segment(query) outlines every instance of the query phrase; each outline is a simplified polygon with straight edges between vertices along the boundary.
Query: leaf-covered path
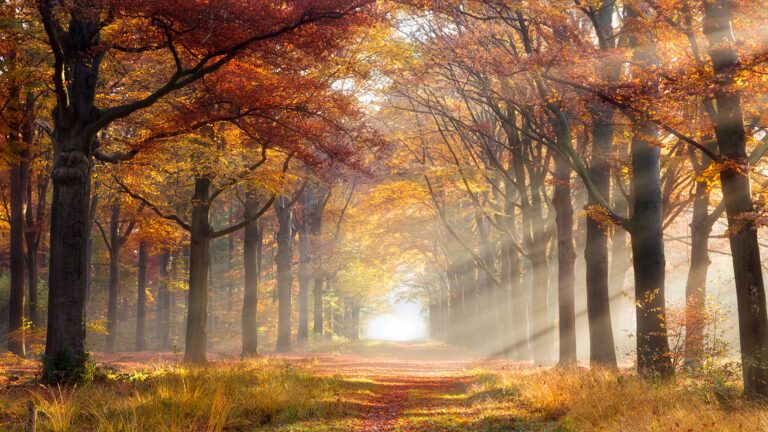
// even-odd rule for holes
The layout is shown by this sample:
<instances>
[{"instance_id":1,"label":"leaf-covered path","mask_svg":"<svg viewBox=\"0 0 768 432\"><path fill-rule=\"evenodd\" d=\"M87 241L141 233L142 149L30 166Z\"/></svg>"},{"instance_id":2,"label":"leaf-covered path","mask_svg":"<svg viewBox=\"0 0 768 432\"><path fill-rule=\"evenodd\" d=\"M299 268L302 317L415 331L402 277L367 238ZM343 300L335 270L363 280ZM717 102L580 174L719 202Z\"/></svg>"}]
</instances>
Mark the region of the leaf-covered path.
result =
<instances>
[{"instance_id":1,"label":"leaf-covered path","mask_svg":"<svg viewBox=\"0 0 768 432\"><path fill-rule=\"evenodd\" d=\"M431 431L518 430L519 423L513 419L493 413L491 417L468 396L468 391L477 378L478 370L511 368L511 363L474 358L466 352L457 349L427 344L386 344L365 349L360 352L281 356L291 363L310 368L316 373L340 377L353 391L339 395L339 402L345 399L353 409L349 416L342 416L336 421L330 420L321 426L317 424L295 425L283 430L290 431L320 430L329 431L390 432Z\"/></svg>"}]
</instances>

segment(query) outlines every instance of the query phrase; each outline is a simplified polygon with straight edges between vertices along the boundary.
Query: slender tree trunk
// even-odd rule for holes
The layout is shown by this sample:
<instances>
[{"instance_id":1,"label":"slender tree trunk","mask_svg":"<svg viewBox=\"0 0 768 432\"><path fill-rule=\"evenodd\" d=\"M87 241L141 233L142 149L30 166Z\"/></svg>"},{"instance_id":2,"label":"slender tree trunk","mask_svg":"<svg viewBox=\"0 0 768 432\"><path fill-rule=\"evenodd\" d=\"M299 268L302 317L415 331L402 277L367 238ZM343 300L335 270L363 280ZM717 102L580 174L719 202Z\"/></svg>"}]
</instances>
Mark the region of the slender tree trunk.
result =
<instances>
[{"instance_id":1,"label":"slender tree trunk","mask_svg":"<svg viewBox=\"0 0 768 432\"><path fill-rule=\"evenodd\" d=\"M297 342L299 346L307 344L309 333L309 285L311 277L310 260L310 225L308 219L311 212L311 197L307 197L308 192L304 191L302 201L302 207L303 215L298 228L299 256L299 263L298 276L299 282L298 305L298 323Z\"/></svg>"},{"instance_id":2,"label":"slender tree trunk","mask_svg":"<svg viewBox=\"0 0 768 432\"><path fill-rule=\"evenodd\" d=\"M197 177L195 181L195 188L193 200L194 206L192 212L189 264L189 284L185 350L184 361L191 363L205 363L207 359L207 326L208 304L208 274L210 270L210 258L211 230L209 218L210 210L210 199L211 180L206 177Z\"/></svg>"},{"instance_id":3,"label":"slender tree trunk","mask_svg":"<svg viewBox=\"0 0 768 432\"><path fill-rule=\"evenodd\" d=\"M609 278L608 243L608 231L593 218L587 216L587 239L585 250L587 294L587 311L589 326L590 348L590 365L595 366L603 366L611 368L617 368L614 337L611 318ZM610 199L610 166L607 160L613 138L612 114L607 108L600 108L593 113L592 146L592 154L589 174L597 190L608 200ZM593 208L599 204L590 196L589 205Z\"/></svg>"},{"instance_id":4,"label":"slender tree trunk","mask_svg":"<svg viewBox=\"0 0 768 432\"><path fill-rule=\"evenodd\" d=\"M477 321L479 334L483 335L481 342L483 350L491 354L501 353L503 344L500 333L500 316L497 298L497 290L493 278L495 274L495 246L492 242L488 231L486 217L481 211L477 212L476 219L480 249L480 253L486 268L478 267L478 310L475 316Z\"/></svg>"},{"instance_id":5,"label":"slender tree trunk","mask_svg":"<svg viewBox=\"0 0 768 432\"><path fill-rule=\"evenodd\" d=\"M694 367L698 366L702 360L704 335L704 323L703 319L705 311L706 295L706 281L710 260L708 246L712 225L709 221L709 212L708 207L710 196L706 183L702 182L697 182L694 194L693 211L691 225L691 251L689 271L686 286L686 328L685 351L685 362L687 366Z\"/></svg>"},{"instance_id":6,"label":"slender tree trunk","mask_svg":"<svg viewBox=\"0 0 768 432\"><path fill-rule=\"evenodd\" d=\"M119 288L119 257L121 249L121 242L119 230L120 223L121 205L119 198L116 198L112 206L110 224L109 263L109 277L108 296L107 319L107 332L105 346L105 352L110 353L114 353L117 334L118 308Z\"/></svg>"},{"instance_id":7,"label":"slender tree trunk","mask_svg":"<svg viewBox=\"0 0 768 432\"><path fill-rule=\"evenodd\" d=\"M522 263L520 258L520 254L510 238L509 244L505 245L508 251L510 274L510 299L512 303L511 358L518 360L528 360L531 356L529 342L529 338L531 330L528 318L527 297L523 279ZM505 211L507 218L507 227L510 232L519 232L515 214L517 205L514 199L515 191L520 200L520 206L524 214L522 224L522 243L529 244L530 240L529 217L524 215L531 210L528 198L528 193L525 187L526 182L523 162L520 157L522 148L517 129L506 124L506 131L510 148L508 155L508 178L505 183L506 196ZM516 122L515 116L508 121ZM517 185L512 182L513 177Z\"/></svg>"},{"instance_id":8,"label":"slender tree trunk","mask_svg":"<svg viewBox=\"0 0 768 432\"><path fill-rule=\"evenodd\" d=\"M319 276L314 278L313 299L314 304L313 311L313 332L317 337L322 336L323 332L323 277Z\"/></svg>"},{"instance_id":9,"label":"slender tree trunk","mask_svg":"<svg viewBox=\"0 0 768 432\"><path fill-rule=\"evenodd\" d=\"M147 254L147 246L145 241L141 241L139 245L138 258L138 272L137 295L137 312L136 335L136 342L135 347L136 351L145 351L146 306L147 264L148 259Z\"/></svg>"},{"instance_id":10,"label":"slender tree trunk","mask_svg":"<svg viewBox=\"0 0 768 432\"><path fill-rule=\"evenodd\" d=\"M360 338L360 306L353 302L351 306L350 338L353 341L358 341Z\"/></svg>"},{"instance_id":11,"label":"slender tree trunk","mask_svg":"<svg viewBox=\"0 0 768 432\"><path fill-rule=\"evenodd\" d=\"M25 243L27 250L26 260L28 280L28 307L29 319L34 327L38 327L42 324L39 316L38 293L39 271L39 251L42 233L44 210L46 202L48 179L38 178L37 185L37 194L38 196L36 209L33 213L33 203L32 182L28 181L27 196L26 227ZM31 169L30 171L30 179L31 181Z\"/></svg>"},{"instance_id":12,"label":"slender tree trunk","mask_svg":"<svg viewBox=\"0 0 768 432\"><path fill-rule=\"evenodd\" d=\"M258 221L254 221L245 226L243 245L244 274L245 279L242 315L242 357L258 356L258 322L257 318L258 300L258 293L260 281L260 271L262 255L262 231L258 225ZM246 218L251 218L258 210L258 199L251 193L246 198Z\"/></svg>"},{"instance_id":13,"label":"slender tree trunk","mask_svg":"<svg viewBox=\"0 0 768 432\"><path fill-rule=\"evenodd\" d=\"M532 191L531 220L539 223L529 222L532 230L532 241L530 254L533 274L533 282L532 303L531 307L533 323L532 334L533 356L536 364L551 364L553 356L554 342L552 323L549 319L548 307L549 303L549 283L546 233L547 229L542 207L544 205L541 199L541 190L536 186Z\"/></svg>"},{"instance_id":14,"label":"slender tree trunk","mask_svg":"<svg viewBox=\"0 0 768 432\"><path fill-rule=\"evenodd\" d=\"M170 275L169 269L171 257L170 250L165 249L160 258L160 276L157 301L156 326L156 339L158 340L160 349L164 351L170 348L170 341L169 337L170 327L169 317L170 303Z\"/></svg>"},{"instance_id":15,"label":"slender tree trunk","mask_svg":"<svg viewBox=\"0 0 768 432\"><path fill-rule=\"evenodd\" d=\"M553 202L556 214L558 267L559 340L559 365L567 368L576 364L576 338L574 292L575 286L575 265L576 255L573 237L574 224L573 217L573 208L571 198L571 168L562 157L555 156L555 181ZM563 121L558 127L558 139L567 142L563 145L570 145L571 136L568 130L568 125Z\"/></svg>"},{"instance_id":16,"label":"slender tree trunk","mask_svg":"<svg viewBox=\"0 0 768 432\"><path fill-rule=\"evenodd\" d=\"M25 209L27 201L26 196L29 177L29 152L25 150L19 154L20 160L12 166L10 176L10 273L9 322L8 332L14 336L8 339L8 350L20 356L25 356L25 342L23 333L24 307L24 292L25 252L24 248L25 236ZM17 132L9 136L16 144L20 144L19 140L22 135Z\"/></svg>"},{"instance_id":17,"label":"slender tree trunk","mask_svg":"<svg viewBox=\"0 0 768 432\"><path fill-rule=\"evenodd\" d=\"M742 108L741 94L736 85L736 75L740 61L731 24L731 0L712 0L705 2L704 32L710 43L709 55L712 60L715 84L714 92L717 109L717 118L713 119L720 155L727 164L720 175L729 228L729 237L732 255L737 299L744 388L746 395L763 398L768 397L768 318L756 223L750 217L755 211L751 190L749 160L746 149L747 140Z\"/></svg>"},{"instance_id":18,"label":"slender tree trunk","mask_svg":"<svg viewBox=\"0 0 768 432\"><path fill-rule=\"evenodd\" d=\"M292 221L290 201L289 197L279 197L275 202L274 206L279 225L277 236L277 253L275 259L277 270L278 312L278 329L277 352L291 352L291 315L292 265L292 252L291 237Z\"/></svg>"}]
</instances>

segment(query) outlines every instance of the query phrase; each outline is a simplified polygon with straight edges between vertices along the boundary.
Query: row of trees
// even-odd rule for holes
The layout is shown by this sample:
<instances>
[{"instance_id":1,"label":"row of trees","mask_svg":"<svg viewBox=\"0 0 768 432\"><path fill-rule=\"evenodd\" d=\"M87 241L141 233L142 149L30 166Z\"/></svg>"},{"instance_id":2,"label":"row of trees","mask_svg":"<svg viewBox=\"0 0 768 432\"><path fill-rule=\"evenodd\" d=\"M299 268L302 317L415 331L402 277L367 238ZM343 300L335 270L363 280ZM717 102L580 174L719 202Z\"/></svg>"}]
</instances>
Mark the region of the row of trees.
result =
<instances>
[{"instance_id":1,"label":"row of trees","mask_svg":"<svg viewBox=\"0 0 768 432\"><path fill-rule=\"evenodd\" d=\"M637 370L646 377L667 377L674 373L666 316L666 282L665 235L690 243L690 269L686 289L687 307L686 364L694 367L701 358L705 335L699 319L705 312L710 237L718 220L725 215L733 269L745 390L749 395L768 395L766 306L758 234L762 222L761 198L759 162L766 150L764 122L765 38L751 32L765 23L756 3L725 0L687 1L566 1L532 2L486 1L432 1L402 20L404 54L388 66L387 128L402 145L412 184L428 194L435 231L420 234L423 243L413 246L428 257L438 275L423 274L413 285L428 292L436 333L450 341L541 363L576 363L575 284L585 284L591 365L617 367L613 319L629 265L633 270ZM690 220L690 233L671 232L678 220ZM586 261L583 270L577 264L576 244ZM550 298L550 281L556 288Z\"/></svg>"},{"instance_id":2,"label":"row of trees","mask_svg":"<svg viewBox=\"0 0 768 432\"><path fill-rule=\"evenodd\" d=\"M3 124L6 140L3 156L10 167L7 202L10 237L10 281L9 349L22 355L26 315L34 326L47 325L43 378L48 383L78 381L89 374L86 346L86 304L90 296L95 243L102 239L109 259L105 350L116 350L121 250L134 238L137 256L136 349L145 348L148 267L159 269L157 300L160 327L167 327L171 301L170 272L188 269L184 351L187 361L206 361L211 241L243 232L243 355L256 354L258 288L265 226L259 221L268 211L275 214L276 274L279 311L277 349L291 349L291 308L295 241L299 244L298 342L308 339L308 298L310 280L315 280L315 332L322 329L323 285L342 272L323 262L334 255L334 245L322 250L323 213L330 200L348 204L352 198L344 184L374 169L370 163L383 148L377 134L365 124L354 91L368 72L354 61L366 41L362 29L376 25L370 1L224 2L62 2L41 0L3 2ZM47 320L39 319L36 297L40 255L47 265ZM228 216L219 228L210 217L221 201ZM24 262L28 268L28 310L25 314ZM343 218L340 212L330 244L336 244ZM162 345L168 347L168 329L159 330ZM361 309L350 300L350 320ZM39 253L41 242L47 241L48 252ZM158 266L150 266L152 256L160 256Z\"/></svg>"}]
</instances>

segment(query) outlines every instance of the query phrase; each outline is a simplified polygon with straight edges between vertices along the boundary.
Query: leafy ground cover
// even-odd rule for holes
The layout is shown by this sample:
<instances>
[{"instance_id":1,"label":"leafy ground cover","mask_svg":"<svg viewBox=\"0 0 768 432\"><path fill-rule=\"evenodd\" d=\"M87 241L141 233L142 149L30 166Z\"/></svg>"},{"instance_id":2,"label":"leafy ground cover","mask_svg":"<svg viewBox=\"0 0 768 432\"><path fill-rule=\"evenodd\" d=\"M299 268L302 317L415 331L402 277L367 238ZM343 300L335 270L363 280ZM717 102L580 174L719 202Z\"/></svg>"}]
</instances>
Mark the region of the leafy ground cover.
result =
<instances>
[{"instance_id":1,"label":"leafy ground cover","mask_svg":"<svg viewBox=\"0 0 768 432\"><path fill-rule=\"evenodd\" d=\"M724 376L683 377L662 383L645 383L629 373L582 369L546 370L508 362L476 359L461 351L440 346L417 344L328 344L321 347L329 352L317 352L317 347L304 353L247 360L222 360L205 367L188 367L177 364L172 356L160 357L157 353L127 354L103 359L94 382L74 388L48 388L35 384L33 362L4 358L3 386L0 392L0 431L22 431L27 401L32 399L40 411L39 431L267 431L272 432L325 431L426 431L758 431L768 429L768 405L742 399L735 384Z\"/></svg>"}]
</instances>

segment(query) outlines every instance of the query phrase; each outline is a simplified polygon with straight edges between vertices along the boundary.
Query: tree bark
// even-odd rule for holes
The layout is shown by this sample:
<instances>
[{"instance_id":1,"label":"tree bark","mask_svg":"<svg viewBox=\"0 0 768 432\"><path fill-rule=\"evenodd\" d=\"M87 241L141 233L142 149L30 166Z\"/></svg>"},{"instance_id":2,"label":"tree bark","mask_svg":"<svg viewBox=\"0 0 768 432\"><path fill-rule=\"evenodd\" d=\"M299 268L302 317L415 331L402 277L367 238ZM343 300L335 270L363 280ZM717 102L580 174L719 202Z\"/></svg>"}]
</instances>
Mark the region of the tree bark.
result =
<instances>
[{"instance_id":1,"label":"tree bark","mask_svg":"<svg viewBox=\"0 0 768 432\"><path fill-rule=\"evenodd\" d=\"M207 359L207 325L208 303L208 274L210 270L210 256L211 230L209 218L210 212L210 200L211 180L206 177L196 177L193 201L192 220L190 233L189 284L185 350L184 361L191 363L205 363Z\"/></svg>"},{"instance_id":2,"label":"tree bark","mask_svg":"<svg viewBox=\"0 0 768 432\"><path fill-rule=\"evenodd\" d=\"M652 378L667 377L673 374L666 324L665 293L665 256L663 236L663 199L661 187L660 147L658 143L658 129L648 118L636 118L633 123L634 134L631 143L632 187L632 215L629 231L631 237L635 283L635 296L637 328L636 342L638 372L643 376ZM635 50L633 58L641 68L650 68L657 65L652 38L643 25L640 11L633 6L626 6L626 19L638 29L629 36L630 44ZM655 97L650 94L646 97Z\"/></svg>"},{"instance_id":3,"label":"tree bark","mask_svg":"<svg viewBox=\"0 0 768 432\"><path fill-rule=\"evenodd\" d=\"M25 213L27 201L26 197L29 178L29 154L27 150L23 150L19 155L20 160L12 165L10 175L10 273L9 320L8 333L13 336L8 338L8 350L19 356L25 356L25 342L23 333L24 317L24 293L25 251L24 247L25 237ZM17 131L8 138L17 144L21 144L20 140L21 134Z\"/></svg>"},{"instance_id":4,"label":"tree bark","mask_svg":"<svg viewBox=\"0 0 768 432\"><path fill-rule=\"evenodd\" d=\"M697 182L694 194L693 207L693 213L691 223L691 249L690 262L685 294L686 298L686 311L685 364L690 367L697 367L701 363L703 351L704 333L704 316L707 291L706 280L709 266L711 262L709 255L709 239L712 228L708 211L710 195L706 182Z\"/></svg>"},{"instance_id":5,"label":"tree bark","mask_svg":"<svg viewBox=\"0 0 768 432\"><path fill-rule=\"evenodd\" d=\"M299 282L298 305L298 321L297 342L299 346L305 345L308 341L309 331L309 286L311 276L310 263L310 222L309 220L313 203L313 197L309 196L309 191L305 190L302 194L300 201L302 209L302 217L298 224L299 262L298 276Z\"/></svg>"},{"instance_id":6,"label":"tree bark","mask_svg":"<svg viewBox=\"0 0 768 432\"><path fill-rule=\"evenodd\" d=\"M587 309L590 343L590 365L617 368L614 337L611 319L609 278L608 237L607 230L593 218L587 216L587 239L585 248L587 299ZM592 132L592 154L589 174L596 188L606 200L610 200L610 166L605 158L610 154L613 137L612 114L606 107L595 111L592 116L593 121ZM590 196L589 205L594 206L599 204Z\"/></svg>"},{"instance_id":7,"label":"tree bark","mask_svg":"<svg viewBox=\"0 0 768 432\"><path fill-rule=\"evenodd\" d=\"M563 367L570 367L576 364L576 339L574 294L575 284L575 266L576 256L573 235L574 226L571 196L571 169L567 162L561 156L555 156L555 181L553 202L556 214L558 266L558 300L559 322L559 365ZM558 126L558 140L565 141L570 141L571 138L566 122L562 121ZM563 145L571 145L567 142Z\"/></svg>"},{"instance_id":8,"label":"tree bark","mask_svg":"<svg viewBox=\"0 0 768 432\"><path fill-rule=\"evenodd\" d=\"M37 205L33 206L33 198L31 176L31 169L30 171L30 181L28 181L27 197L26 226L26 243L27 253L26 258L28 281L28 307L29 319L34 327L38 327L42 324L39 315L38 294L39 272L39 251L42 238L48 183L47 174L38 176L37 185ZM32 139L31 136L29 142L31 143Z\"/></svg>"},{"instance_id":9,"label":"tree bark","mask_svg":"<svg viewBox=\"0 0 768 432\"><path fill-rule=\"evenodd\" d=\"M554 338L552 325L553 321L549 320L549 295L548 290L549 286L548 261L546 248L547 244L546 237L547 223L543 213L543 205L540 188L537 184L531 191L532 196L529 226L532 231L532 240L530 254L533 276L533 282L532 303L531 307L533 324L532 329L532 336L533 356L535 364L546 365L552 363L554 346Z\"/></svg>"},{"instance_id":10,"label":"tree bark","mask_svg":"<svg viewBox=\"0 0 768 432\"><path fill-rule=\"evenodd\" d=\"M260 281L260 272L262 257L262 230L258 225L258 221L254 221L245 226L243 245L244 289L242 316L242 357L258 356L258 322L257 318L258 302L258 293ZM249 193L246 197L246 218L251 218L258 210L259 201L253 193Z\"/></svg>"},{"instance_id":11,"label":"tree bark","mask_svg":"<svg viewBox=\"0 0 768 432\"><path fill-rule=\"evenodd\" d=\"M109 275L108 296L107 319L107 333L105 341L105 352L110 353L114 353L117 334L118 308L119 286L119 257L121 249L121 242L119 230L120 223L121 205L119 198L116 198L111 210L110 227L110 243L107 245L109 249Z\"/></svg>"},{"instance_id":12,"label":"tree bark","mask_svg":"<svg viewBox=\"0 0 768 432\"><path fill-rule=\"evenodd\" d=\"M292 266L292 247L291 243L292 213L289 198L283 196L276 200L274 206L278 221L279 227L277 235L277 253L275 259L277 270L278 312L278 329L277 352L291 352L291 316Z\"/></svg>"},{"instance_id":13,"label":"tree bark","mask_svg":"<svg viewBox=\"0 0 768 432\"><path fill-rule=\"evenodd\" d=\"M160 349L164 351L170 348L170 290L170 274L169 269L171 258L171 250L165 249L160 258L160 276L157 301L156 326L156 337L159 343Z\"/></svg>"},{"instance_id":14,"label":"tree bark","mask_svg":"<svg viewBox=\"0 0 768 432\"><path fill-rule=\"evenodd\" d=\"M145 341L146 315L146 300L147 270L147 245L145 241L141 241L139 245L138 258L138 270L137 293L137 313L136 334L135 347L136 351L142 351L146 350Z\"/></svg>"},{"instance_id":15,"label":"tree bark","mask_svg":"<svg viewBox=\"0 0 768 432\"><path fill-rule=\"evenodd\" d=\"M718 115L714 120L715 132L721 157L727 163L721 171L720 176L729 228L728 233L732 255L737 299L743 375L745 394L754 397L768 397L768 318L756 222L751 218L755 210L751 192L749 159L746 148L746 136L740 92L736 86L735 78L740 62L739 55L735 47L736 42L731 25L731 0L712 0L704 2L705 16L703 26L705 34L710 44L709 55L712 61L714 76L714 92Z\"/></svg>"},{"instance_id":16,"label":"tree bark","mask_svg":"<svg viewBox=\"0 0 768 432\"><path fill-rule=\"evenodd\" d=\"M323 277L315 277L314 281L313 296L313 301L314 305L313 310L313 333L319 337L323 335Z\"/></svg>"}]
</instances>

